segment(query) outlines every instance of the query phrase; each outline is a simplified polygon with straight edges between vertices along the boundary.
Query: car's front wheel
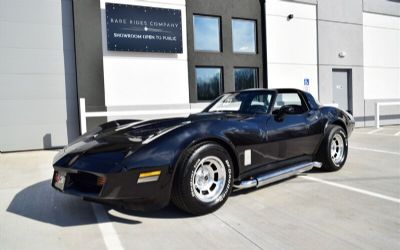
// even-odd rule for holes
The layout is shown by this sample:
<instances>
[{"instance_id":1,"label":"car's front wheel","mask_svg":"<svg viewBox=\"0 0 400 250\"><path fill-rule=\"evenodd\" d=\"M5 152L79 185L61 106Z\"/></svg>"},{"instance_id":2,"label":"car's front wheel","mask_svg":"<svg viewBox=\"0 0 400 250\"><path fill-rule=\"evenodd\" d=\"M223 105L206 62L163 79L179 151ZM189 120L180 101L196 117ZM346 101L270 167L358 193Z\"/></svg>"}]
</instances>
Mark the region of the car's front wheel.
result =
<instances>
[{"instance_id":1,"label":"car's front wheel","mask_svg":"<svg viewBox=\"0 0 400 250\"><path fill-rule=\"evenodd\" d=\"M212 142L196 145L186 151L182 157L177 170L174 180L174 184L172 192L172 202L179 208L189 213L196 215L200 215L212 212L216 210L224 204L230 194L232 189L233 167L231 158L228 152L221 146Z\"/></svg>"},{"instance_id":2,"label":"car's front wheel","mask_svg":"<svg viewBox=\"0 0 400 250\"><path fill-rule=\"evenodd\" d=\"M335 125L328 125L326 137L321 145L318 159L322 162L322 169L326 171L336 171L342 168L345 163L347 158L348 148L348 144L347 137L346 133L342 127Z\"/></svg>"}]
</instances>

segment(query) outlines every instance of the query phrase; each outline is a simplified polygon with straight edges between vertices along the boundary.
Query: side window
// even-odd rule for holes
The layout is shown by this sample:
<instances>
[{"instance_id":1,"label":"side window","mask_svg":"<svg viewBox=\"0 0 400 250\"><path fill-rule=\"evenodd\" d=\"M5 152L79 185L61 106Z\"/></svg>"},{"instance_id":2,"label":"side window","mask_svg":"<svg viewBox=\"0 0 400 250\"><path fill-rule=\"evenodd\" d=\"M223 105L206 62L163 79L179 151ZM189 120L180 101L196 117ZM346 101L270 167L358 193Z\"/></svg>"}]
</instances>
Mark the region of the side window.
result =
<instances>
[{"instance_id":1,"label":"side window","mask_svg":"<svg viewBox=\"0 0 400 250\"><path fill-rule=\"evenodd\" d=\"M272 97L271 94L258 94L260 95L255 95L251 101L249 107L248 112L253 113L266 113L268 110L270 104L271 98Z\"/></svg>"},{"instance_id":2,"label":"side window","mask_svg":"<svg viewBox=\"0 0 400 250\"><path fill-rule=\"evenodd\" d=\"M301 114L307 111L308 110L306 105L299 95L300 94L294 93L279 93L276 98L276 100L273 109L275 111L279 109L283 106L289 106L293 107L293 114Z\"/></svg>"}]
</instances>

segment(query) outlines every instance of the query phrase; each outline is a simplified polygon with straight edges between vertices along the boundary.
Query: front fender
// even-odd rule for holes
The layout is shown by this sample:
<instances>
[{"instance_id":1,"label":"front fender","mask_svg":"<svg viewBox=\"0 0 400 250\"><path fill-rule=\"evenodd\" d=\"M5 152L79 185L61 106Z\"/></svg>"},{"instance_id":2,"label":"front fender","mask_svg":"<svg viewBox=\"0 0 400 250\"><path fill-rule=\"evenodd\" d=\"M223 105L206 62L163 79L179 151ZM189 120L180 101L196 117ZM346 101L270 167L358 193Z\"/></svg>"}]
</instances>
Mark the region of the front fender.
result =
<instances>
[{"instance_id":1,"label":"front fender","mask_svg":"<svg viewBox=\"0 0 400 250\"><path fill-rule=\"evenodd\" d=\"M139 167L151 167L164 166L169 165L170 173L174 173L176 164L179 160L179 158L184 151L191 146L206 140L220 141L228 145L233 152L234 146L230 140L225 135L226 130L221 128L221 126L226 127L230 127L226 125L226 121L207 121L205 122L197 122L183 125L167 133L148 144L144 145L130 156L126 158L123 162L127 169Z\"/></svg>"}]
</instances>

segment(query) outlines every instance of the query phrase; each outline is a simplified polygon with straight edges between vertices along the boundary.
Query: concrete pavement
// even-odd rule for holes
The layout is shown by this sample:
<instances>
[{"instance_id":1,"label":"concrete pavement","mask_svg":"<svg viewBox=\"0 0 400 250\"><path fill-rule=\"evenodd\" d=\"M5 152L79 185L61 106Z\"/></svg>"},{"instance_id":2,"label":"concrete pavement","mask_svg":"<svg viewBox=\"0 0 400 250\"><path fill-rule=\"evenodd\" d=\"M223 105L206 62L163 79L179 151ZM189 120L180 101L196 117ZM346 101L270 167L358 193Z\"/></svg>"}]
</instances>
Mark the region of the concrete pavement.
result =
<instances>
[{"instance_id":1,"label":"concrete pavement","mask_svg":"<svg viewBox=\"0 0 400 250\"><path fill-rule=\"evenodd\" d=\"M350 140L350 149L347 163L341 171L333 173L323 173L316 171L303 175L313 178L299 177L293 178L256 190L235 192L221 209L212 214L199 217L191 217L171 206L157 212L142 212L126 211L89 203L72 196L64 195L53 190L50 186L50 179L52 175L51 163L56 151L40 151L0 154L0 249L174 249L358 249L400 249L400 136L395 136L400 130L400 126L391 126L370 134L375 128L357 129ZM391 198L384 199L378 195Z\"/></svg>"}]
</instances>

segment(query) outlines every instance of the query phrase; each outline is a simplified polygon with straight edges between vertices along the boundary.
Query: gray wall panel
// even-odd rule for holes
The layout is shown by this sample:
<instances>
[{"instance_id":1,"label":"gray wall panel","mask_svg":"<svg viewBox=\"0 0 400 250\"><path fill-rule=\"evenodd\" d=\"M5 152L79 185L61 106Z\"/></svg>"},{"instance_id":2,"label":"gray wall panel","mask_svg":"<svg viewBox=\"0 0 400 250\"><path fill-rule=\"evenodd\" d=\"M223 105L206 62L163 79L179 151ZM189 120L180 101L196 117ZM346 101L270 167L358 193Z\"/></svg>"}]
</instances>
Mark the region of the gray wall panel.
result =
<instances>
[{"instance_id":1,"label":"gray wall panel","mask_svg":"<svg viewBox=\"0 0 400 250\"><path fill-rule=\"evenodd\" d=\"M86 107L87 111L101 111L106 110L105 104L104 83L103 58L102 47L101 19L100 4L99 0L73 0L74 10L75 39L76 53L77 81L78 97L86 99ZM87 120L87 128L90 129L106 121L106 118L91 118Z\"/></svg>"},{"instance_id":2,"label":"gray wall panel","mask_svg":"<svg viewBox=\"0 0 400 250\"><path fill-rule=\"evenodd\" d=\"M348 65L363 66L363 30L362 25L357 25L334 22L318 21L318 33L319 55L319 63L324 65L328 64L341 65ZM340 58L338 54L342 51L346 52L346 57Z\"/></svg>"},{"instance_id":3,"label":"gray wall panel","mask_svg":"<svg viewBox=\"0 0 400 250\"><path fill-rule=\"evenodd\" d=\"M318 18L321 20L326 20L342 22L362 24L363 19L361 10L362 8L362 0L318 0Z\"/></svg>"},{"instance_id":4,"label":"gray wall panel","mask_svg":"<svg viewBox=\"0 0 400 250\"><path fill-rule=\"evenodd\" d=\"M352 96L349 102L350 107L355 117L364 117L364 99L363 46L362 6L362 0L337 0L333 1L327 0L318 0L318 39L319 81L319 89L320 99L322 103L333 103L332 89L333 85L332 78L332 69L344 69L351 70L351 87L349 91ZM357 120L356 126L364 126L364 119ZM345 57L339 57L339 52L345 52Z\"/></svg>"},{"instance_id":5,"label":"gray wall panel","mask_svg":"<svg viewBox=\"0 0 400 250\"><path fill-rule=\"evenodd\" d=\"M73 37L73 26L63 26L51 24L26 23L16 22L15 23L9 22L4 22L0 21L0 38L0 47L5 48L22 48L62 50L66 50L74 52L74 41L70 39L63 39L63 34L69 37Z\"/></svg>"},{"instance_id":6,"label":"gray wall panel","mask_svg":"<svg viewBox=\"0 0 400 250\"><path fill-rule=\"evenodd\" d=\"M364 78L363 67L352 67L352 100L350 100L352 103L353 111L353 115L357 117L363 117L364 115ZM363 126L365 125L361 122L360 122L355 125L359 126Z\"/></svg>"},{"instance_id":7,"label":"gray wall panel","mask_svg":"<svg viewBox=\"0 0 400 250\"><path fill-rule=\"evenodd\" d=\"M37 149L44 148L60 147L65 145L65 137L68 133L67 127L74 126L76 124L68 124L64 123L54 123L50 126L49 124L29 125L22 125L18 126L18 133L10 133L10 131L15 131L15 126L0 126L0 147L2 152L7 151L16 151Z\"/></svg>"},{"instance_id":8,"label":"gray wall panel","mask_svg":"<svg viewBox=\"0 0 400 250\"><path fill-rule=\"evenodd\" d=\"M335 1L323 0L318 0L318 44L319 76L319 91L321 103L332 103L332 69L346 69L351 70L351 90L352 98L349 100L354 116L359 117L364 117L364 100L363 47L362 5L362 2L358 0L339 0ZM356 126L364 126L364 119L357 120ZM339 57L339 52L345 52L345 57Z\"/></svg>"},{"instance_id":9,"label":"gray wall panel","mask_svg":"<svg viewBox=\"0 0 400 250\"><path fill-rule=\"evenodd\" d=\"M64 99L68 96L73 96L75 89L71 88L65 88L65 82L74 82L76 77L74 74L66 75L54 75L24 74L10 74L4 75L0 74L0 81L2 84L0 94L0 100L18 100L21 96L21 92L23 92L23 100ZM47 91L39 91L43 89Z\"/></svg>"},{"instance_id":10,"label":"gray wall panel","mask_svg":"<svg viewBox=\"0 0 400 250\"><path fill-rule=\"evenodd\" d=\"M396 16L400 16L400 1L398 0L363 0L363 9L366 13L367 12L390 15Z\"/></svg>"},{"instance_id":11,"label":"gray wall panel","mask_svg":"<svg viewBox=\"0 0 400 250\"><path fill-rule=\"evenodd\" d=\"M46 148L63 146L73 139L77 137L79 131L77 106L75 60L74 52L72 2L68 0L57 1L53 0L47 0L31 1L23 0L10 1L0 0L0 118L0 151L9 151Z\"/></svg>"},{"instance_id":12,"label":"gray wall panel","mask_svg":"<svg viewBox=\"0 0 400 250\"><path fill-rule=\"evenodd\" d=\"M8 124L14 124L17 128L19 125L48 124L50 128L52 123L59 123L66 120L66 101L72 101L74 100L58 99L37 99L25 100L21 98L17 100L0 100L0 113L2 114L0 122L0 126L4 126Z\"/></svg>"},{"instance_id":13,"label":"gray wall panel","mask_svg":"<svg viewBox=\"0 0 400 250\"><path fill-rule=\"evenodd\" d=\"M56 25L71 26L73 25L73 20L70 15L72 13L72 9L71 0L34 0L36 1L28 0L0 0L0 21L16 22L27 23L35 23Z\"/></svg>"},{"instance_id":14,"label":"gray wall panel","mask_svg":"<svg viewBox=\"0 0 400 250\"><path fill-rule=\"evenodd\" d=\"M75 74L75 66L74 68L75 59L73 51L68 51L48 49L36 49L26 48L22 49L8 48L0 48L0 54L2 55L0 59L0 74L57 74L61 75L68 74Z\"/></svg>"},{"instance_id":15,"label":"gray wall panel","mask_svg":"<svg viewBox=\"0 0 400 250\"><path fill-rule=\"evenodd\" d=\"M102 52L101 28L100 5L99 0L74 0L75 35L76 53L78 96L86 98L86 103L89 110L93 108L105 108L104 91L103 65Z\"/></svg>"}]
</instances>

